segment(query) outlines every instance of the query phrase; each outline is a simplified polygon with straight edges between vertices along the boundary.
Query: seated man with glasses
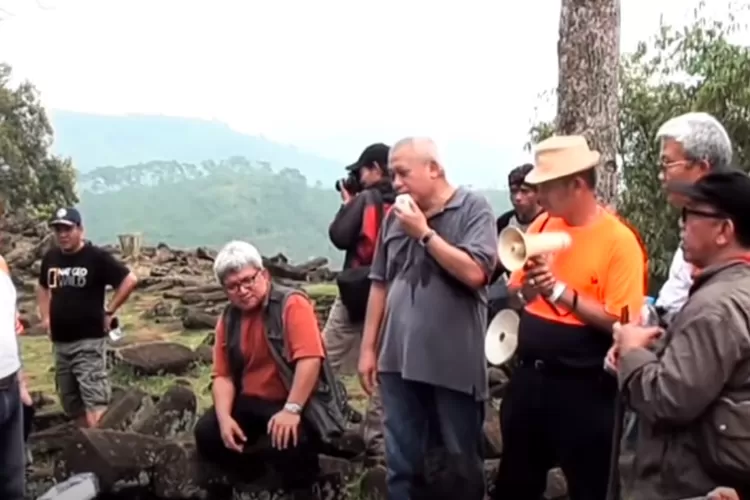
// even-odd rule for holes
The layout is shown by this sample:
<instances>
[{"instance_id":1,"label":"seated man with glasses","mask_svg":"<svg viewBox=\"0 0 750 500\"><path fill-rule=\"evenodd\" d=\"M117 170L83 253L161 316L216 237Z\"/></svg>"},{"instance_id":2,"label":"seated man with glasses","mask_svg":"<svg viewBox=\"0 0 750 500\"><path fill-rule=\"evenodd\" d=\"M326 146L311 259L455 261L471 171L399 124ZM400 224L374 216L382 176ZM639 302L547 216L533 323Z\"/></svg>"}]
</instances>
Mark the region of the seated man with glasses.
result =
<instances>
[{"instance_id":1,"label":"seated man with glasses","mask_svg":"<svg viewBox=\"0 0 750 500\"><path fill-rule=\"evenodd\" d=\"M227 244L218 254L213 269L229 300L229 305L217 323L213 359L213 406L198 421L195 432L197 450L203 458L242 474L242 479L248 481L264 475L268 464L278 476L285 490L292 492L294 498L311 498L313 485L318 477L318 443L344 429L345 421L341 412L344 404L335 384L325 377L331 373L324 361L325 353L313 305L301 291L283 287L273 283L257 249L247 242L235 241Z\"/></svg>"}]
</instances>

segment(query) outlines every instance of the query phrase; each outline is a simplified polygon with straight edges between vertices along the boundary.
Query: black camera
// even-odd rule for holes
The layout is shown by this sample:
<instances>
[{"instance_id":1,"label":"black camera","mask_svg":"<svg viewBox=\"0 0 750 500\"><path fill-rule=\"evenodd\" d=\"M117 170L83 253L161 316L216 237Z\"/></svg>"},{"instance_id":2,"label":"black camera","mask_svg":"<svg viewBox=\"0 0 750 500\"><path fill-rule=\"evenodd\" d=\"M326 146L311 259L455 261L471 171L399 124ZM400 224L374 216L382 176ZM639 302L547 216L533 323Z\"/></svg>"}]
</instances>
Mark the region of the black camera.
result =
<instances>
[{"instance_id":1,"label":"black camera","mask_svg":"<svg viewBox=\"0 0 750 500\"><path fill-rule=\"evenodd\" d=\"M335 190L341 193L342 189L353 195L363 191L364 187L360 181L359 174L359 170L349 170L347 176L343 178L339 179L335 182Z\"/></svg>"}]
</instances>

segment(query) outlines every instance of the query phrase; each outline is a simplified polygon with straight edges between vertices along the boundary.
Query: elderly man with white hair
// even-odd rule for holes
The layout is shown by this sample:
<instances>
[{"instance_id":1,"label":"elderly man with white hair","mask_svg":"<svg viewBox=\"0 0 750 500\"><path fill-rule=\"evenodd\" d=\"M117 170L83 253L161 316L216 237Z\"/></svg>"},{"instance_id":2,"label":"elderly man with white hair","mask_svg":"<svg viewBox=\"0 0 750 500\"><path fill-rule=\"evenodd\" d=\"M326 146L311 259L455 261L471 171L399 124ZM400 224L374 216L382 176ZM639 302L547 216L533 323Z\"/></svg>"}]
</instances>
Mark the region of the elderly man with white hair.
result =
<instances>
[{"instance_id":1,"label":"elderly man with white hair","mask_svg":"<svg viewBox=\"0 0 750 500\"><path fill-rule=\"evenodd\" d=\"M417 498L440 498L483 499L485 492L481 452L484 403L488 396L484 343L487 309L487 284L495 269L497 255L495 218L487 199L467 189L454 187L448 182L434 142L423 138L407 138L396 143L390 151L389 164L395 188L401 195L383 223L370 275L372 281L359 362L359 371L363 386L369 394L378 383L383 405L388 499L407 500ZM440 456L446 459L439 484L431 484L425 472L425 460L430 445L439 446Z\"/></svg>"},{"instance_id":2,"label":"elderly man with white hair","mask_svg":"<svg viewBox=\"0 0 750 500\"><path fill-rule=\"evenodd\" d=\"M227 244L216 256L214 271L230 302L217 323L213 359L213 406L200 419L195 428L197 450L204 458L223 466L239 466L243 479L265 472L265 465L271 465L280 475L283 488L293 492L295 498L312 498L312 489L318 474L317 445L343 430L345 423L341 410L343 406L336 390L331 390L329 370L323 370L325 353L313 305L303 292L274 284L258 250L247 242L234 241Z\"/></svg>"},{"instance_id":3,"label":"elderly man with white hair","mask_svg":"<svg viewBox=\"0 0 750 500\"><path fill-rule=\"evenodd\" d=\"M670 119L659 128L656 137L661 143L659 178L663 188L670 182L695 182L710 172L725 171L730 168L733 153L731 141L725 129L717 119L708 113L700 112L690 112ZM694 268L684 260L682 249L678 248L675 252L669 271L668 279L660 290L656 304L665 314L668 319L678 312L686 302L691 285ZM674 206L681 208L685 202L684 198L677 194L667 192L667 199Z\"/></svg>"}]
</instances>

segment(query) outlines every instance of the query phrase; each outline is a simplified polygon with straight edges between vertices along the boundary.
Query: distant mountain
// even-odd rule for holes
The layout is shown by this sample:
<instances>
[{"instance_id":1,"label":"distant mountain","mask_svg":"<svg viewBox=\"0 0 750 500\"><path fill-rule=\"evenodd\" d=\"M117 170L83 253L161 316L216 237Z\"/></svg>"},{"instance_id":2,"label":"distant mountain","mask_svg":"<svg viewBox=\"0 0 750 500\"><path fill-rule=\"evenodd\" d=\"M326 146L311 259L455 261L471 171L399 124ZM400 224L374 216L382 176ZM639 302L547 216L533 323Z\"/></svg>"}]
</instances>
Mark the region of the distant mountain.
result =
<instances>
[{"instance_id":1,"label":"distant mountain","mask_svg":"<svg viewBox=\"0 0 750 500\"><path fill-rule=\"evenodd\" d=\"M286 168L300 169L311 182L320 181L329 184L342 175L343 164L298 149L293 146L277 143L266 139L237 132L224 123L199 119L148 115L131 115L121 116L99 115L57 110L52 110L49 115L55 132L54 153L71 156L77 169L81 172L88 172L95 168L111 166L118 167L156 161L188 163L198 163L208 160L216 160L234 156L251 158L258 164L268 163L276 172Z\"/></svg>"},{"instance_id":2,"label":"distant mountain","mask_svg":"<svg viewBox=\"0 0 750 500\"><path fill-rule=\"evenodd\" d=\"M95 168L134 165L155 161L194 164L233 157L245 157L258 164L267 164L276 172L286 168L299 170L313 185L320 180L327 187L344 174L344 166L352 162L367 144L380 141L388 143L398 139L378 130L327 137L301 139L297 146L286 145L258 136L252 136L238 132L221 122L197 119L154 115L100 115L58 110L51 110L50 117L55 133L53 152L72 157L75 166L81 172L88 172ZM493 148L462 139L439 144L440 152L453 182L473 185L479 188L504 188L507 172L527 157L519 150L499 147Z\"/></svg>"},{"instance_id":3,"label":"distant mountain","mask_svg":"<svg viewBox=\"0 0 750 500\"><path fill-rule=\"evenodd\" d=\"M195 163L183 163L175 161L157 161L118 168L109 167L99 168L79 175L78 185L87 236L97 243L115 242L118 234L134 232L142 233L146 242L152 244L163 242L177 247L218 246L232 239L248 239L267 255L281 251L296 262L317 256L327 256L335 267L341 264L343 255L329 243L327 229L340 204L339 194L327 186L312 186L297 169L286 169L276 172L266 164L260 164L241 157L233 157L224 161ZM507 191L483 190L498 215L509 207Z\"/></svg>"}]
</instances>

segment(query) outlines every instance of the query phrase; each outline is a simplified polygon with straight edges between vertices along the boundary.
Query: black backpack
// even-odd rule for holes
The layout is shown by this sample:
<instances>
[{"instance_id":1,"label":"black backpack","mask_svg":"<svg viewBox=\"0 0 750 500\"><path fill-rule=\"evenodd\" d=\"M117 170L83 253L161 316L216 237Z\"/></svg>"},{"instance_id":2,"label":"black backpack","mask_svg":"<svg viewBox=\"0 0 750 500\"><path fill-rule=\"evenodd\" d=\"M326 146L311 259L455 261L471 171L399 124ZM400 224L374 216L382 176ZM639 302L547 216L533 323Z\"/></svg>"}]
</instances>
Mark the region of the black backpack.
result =
<instances>
[{"instance_id":1,"label":"black backpack","mask_svg":"<svg viewBox=\"0 0 750 500\"><path fill-rule=\"evenodd\" d=\"M372 268L368 265L364 266L353 267L342 271L337 276L336 280L339 291L339 298L347 311L351 322L356 323L363 322L365 318L371 282L369 278L370 268ZM373 191L375 197L375 201L378 220L380 223L379 232L382 228L384 212L384 207L382 198L379 192Z\"/></svg>"}]
</instances>

